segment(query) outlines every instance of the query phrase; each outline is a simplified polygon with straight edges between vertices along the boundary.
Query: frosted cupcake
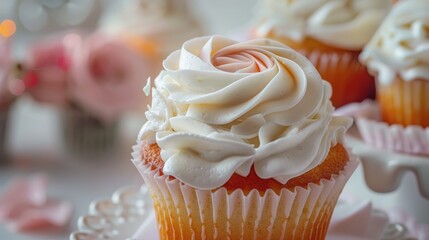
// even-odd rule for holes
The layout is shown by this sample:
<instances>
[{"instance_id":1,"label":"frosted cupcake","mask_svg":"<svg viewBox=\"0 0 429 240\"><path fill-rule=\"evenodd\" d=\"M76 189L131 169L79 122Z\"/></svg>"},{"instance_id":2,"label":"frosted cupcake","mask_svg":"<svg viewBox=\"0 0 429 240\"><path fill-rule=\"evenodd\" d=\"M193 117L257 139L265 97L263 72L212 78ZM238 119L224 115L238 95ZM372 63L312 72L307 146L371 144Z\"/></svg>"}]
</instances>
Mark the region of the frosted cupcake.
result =
<instances>
[{"instance_id":1,"label":"frosted cupcake","mask_svg":"<svg viewBox=\"0 0 429 240\"><path fill-rule=\"evenodd\" d=\"M125 114L139 103L141 90L145 84L140 80L148 70L140 57L120 40L96 33L89 36L83 37L73 34L39 43L29 53L27 64L27 79L31 80L32 84L28 84L26 91L38 102L59 107L61 111L61 130L63 135L64 145L68 153L82 157L88 156L92 158L98 155L110 155L118 150L120 134L120 122Z\"/></svg>"},{"instance_id":2,"label":"frosted cupcake","mask_svg":"<svg viewBox=\"0 0 429 240\"><path fill-rule=\"evenodd\" d=\"M336 108L351 102L359 102L366 98L374 97L374 80L368 73L365 67L359 63L358 57L363 47L370 39L391 6L391 0L380 0L376 1L370 0L345 0L335 1L325 0L319 1L305 0L295 1L273 0L262 0L259 9L259 20L253 30L253 36L273 38L280 41L300 52L310 59L325 80L331 83L333 90L332 102Z\"/></svg>"},{"instance_id":3,"label":"frosted cupcake","mask_svg":"<svg viewBox=\"0 0 429 240\"><path fill-rule=\"evenodd\" d=\"M148 68L137 54L117 38L107 37L101 34L94 34L74 42L71 64L69 88L71 103L63 112L63 131L67 147L74 152L95 155L108 155L118 150L120 134L120 122L128 111L138 105L140 92L144 85L141 80Z\"/></svg>"},{"instance_id":4,"label":"frosted cupcake","mask_svg":"<svg viewBox=\"0 0 429 240\"><path fill-rule=\"evenodd\" d=\"M366 47L361 56L362 61L377 78L377 98L381 111L381 116L382 120L390 124L401 124L405 126L417 125L424 127L429 127L429 17L428 13L429 9L429 2L422 0L410 0L398 2L383 23L380 28Z\"/></svg>"},{"instance_id":5,"label":"frosted cupcake","mask_svg":"<svg viewBox=\"0 0 429 240\"><path fill-rule=\"evenodd\" d=\"M161 62L171 52L179 48L183 42L190 38L200 35L202 31L200 26L191 13L188 7L188 1L162 0L155 1L149 0L131 0L118 6L119 10L113 12L106 17L100 28L101 31L120 37L141 54L145 58L149 58L154 64L153 69L148 76L157 74L162 67Z\"/></svg>"},{"instance_id":6,"label":"frosted cupcake","mask_svg":"<svg viewBox=\"0 0 429 240\"><path fill-rule=\"evenodd\" d=\"M306 58L280 43L265 38L240 43L218 36L192 39L184 43L181 50L173 52L164 62L164 70L158 76L152 89L152 104L146 114L148 120L142 128L133 155L133 161L147 184L153 200L161 239L296 239L324 239L338 196L357 164L356 160L349 155L343 144L344 134L352 121L345 117L332 117L333 107L330 101L331 87L327 82L323 81L315 68Z\"/></svg>"}]
</instances>

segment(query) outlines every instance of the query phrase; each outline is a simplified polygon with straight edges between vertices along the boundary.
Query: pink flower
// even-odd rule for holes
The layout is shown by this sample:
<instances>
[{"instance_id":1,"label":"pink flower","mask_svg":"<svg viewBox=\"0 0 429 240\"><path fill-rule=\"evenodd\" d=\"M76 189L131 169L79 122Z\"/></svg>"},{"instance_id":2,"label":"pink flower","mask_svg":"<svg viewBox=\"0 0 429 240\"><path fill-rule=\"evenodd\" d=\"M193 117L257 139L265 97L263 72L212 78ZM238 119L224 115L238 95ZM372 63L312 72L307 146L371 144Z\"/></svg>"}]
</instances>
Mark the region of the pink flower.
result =
<instances>
[{"instance_id":1,"label":"pink flower","mask_svg":"<svg viewBox=\"0 0 429 240\"><path fill-rule=\"evenodd\" d=\"M57 38L59 39L51 40L34 45L30 52L27 61L28 72L24 75L23 79L29 94L37 101L47 103L52 103L62 105L68 102L68 83L69 79L68 72L70 65L67 46L62 38Z\"/></svg>"},{"instance_id":2,"label":"pink flower","mask_svg":"<svg viewBox=\"0 0 429 240\"><path fill-rule=\"evenodd\" d=\"M0 223L6 224L6 227L13 231L23 231L49 229L61 228L65 226L70 219L72 211L72 207L70 203L49 198L47 195L47 178L43 175L37 175L30 178L20 178L12 180L7 186L4 192L0 196Z\"/></svg>"},{"instance_id":3,"label":"pink flower","mask_svg":"<svg viewBox=\"0 0 429 240\"><path fill-rule=\"evenodd\" d=\"M143 96L142 90L149 72L148 64L136 53L123 44L121 41L101 35L95 34L84 40L79 48L74 54L72 72L73 82L71 89L72 98L82 108L105 122L111 122L118 118L120 114L136 105L140 96Z\"/></svg>"}]
</instances>

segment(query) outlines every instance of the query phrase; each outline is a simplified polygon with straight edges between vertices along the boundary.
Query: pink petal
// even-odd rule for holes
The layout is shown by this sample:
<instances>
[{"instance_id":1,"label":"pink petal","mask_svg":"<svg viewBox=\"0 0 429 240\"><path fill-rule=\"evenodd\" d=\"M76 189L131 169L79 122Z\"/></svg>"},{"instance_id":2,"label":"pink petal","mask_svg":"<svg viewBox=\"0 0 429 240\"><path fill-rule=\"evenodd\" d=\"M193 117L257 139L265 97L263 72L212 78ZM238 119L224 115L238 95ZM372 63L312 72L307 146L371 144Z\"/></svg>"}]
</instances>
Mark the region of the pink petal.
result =
<instances>
[{"instance_id":1,"label":"pink petal","mask_svg":"<svg viewBox=\"0 0 429 240\"><path fill-rule=\"evenodd\" d=\"M22 211L20 215L13 219L7 222L7 227L12 231L20 232L21 231L27 231L45 229L51 229L65 226L69 222L71 215L72 211L72 207L69 202L57 201L52 200L45 205L41 207L28 208Z\"/></svg>"},{"instance_id":2,"label":"pink petal","mask_svg":"<svg viewBox=\"0 0 429 240\"><path fill-rule=\"evenodd\" d=\"M21 178L15 179L10 182L6 188L3 194L0 195L0 221L3 221L13 217L21 211L21 209L31 206L41 206L45 204L47 200L46 190L47 188L47 181L45 176L41 175L37 175L30 178L29 180Z\"/></svg>"}]
</instances>

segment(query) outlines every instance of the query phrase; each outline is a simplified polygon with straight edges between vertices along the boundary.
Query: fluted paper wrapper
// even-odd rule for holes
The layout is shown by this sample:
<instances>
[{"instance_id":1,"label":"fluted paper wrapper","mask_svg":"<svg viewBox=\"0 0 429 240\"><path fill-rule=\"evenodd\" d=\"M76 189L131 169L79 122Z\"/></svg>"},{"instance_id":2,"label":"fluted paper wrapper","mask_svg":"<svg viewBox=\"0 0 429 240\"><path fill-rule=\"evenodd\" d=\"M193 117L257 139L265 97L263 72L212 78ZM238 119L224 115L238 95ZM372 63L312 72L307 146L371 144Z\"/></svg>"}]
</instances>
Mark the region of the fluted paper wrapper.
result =
<instances>
[{"instance_id":1,"label":"fluted paper wrapper","mask_svg":"<svg viewBox=\"0 0 429 240\"><path fill-rule=\"evenodd\" d=\"M399 152L424 155L429 155L429 127L424 128L416 125L405 126L398 124L389 124L381 120L381 112L378 104L374 101L370 100L366 100L361 103L356 103L347 105L335 111L337 115L350 116L355 118L355 122L363 141L370 145L374 146L378 148L390 150L395 152Z\"/></svg>"},{"instance_id":2,"label":"fluted paper wrapper","mask_svg":"<svg viewBox=\"0 0 429 240\"><path fill-rule=\"evenodd\" d=\"M153 170L142 162L142 142L133 147L133 162L141 174L149 190L153 200L158 224L160 239L325 239L331 216L339 195L348 179L359 163L356 159L352 158L341 173L330 178L321 180L319 184L311 184L306 188L298 187L293 191L282 189L279 194L269 189L262 197L256 189L251 191L246 195L240 188L230 193L224 188L212 190L200 190L189 186L172 177L161 175L159 171Z\"/></svg>"},{"instance_id":3,"label":"fluted paper wrapper","mask_svg":"<svg viewBox=\"0 0 429 240\"><path fill-rule=\"evenodd\" d=\"M335 107L339 107L352 102L359 102L367 98L374 98L375 94L375 82L373 77L368 72L365 66L360 63L358 59L358 52L354 53L326 51L298 49L298 51L309 59L314 65L324 80L328 81L332 85L333 93L331 100Z\"/></svg>"},{"instance_id":4,"label":"fluted paper wrapper","mask_svg":"<svg viewBox=\"0 0 429 240\"><path fill-rule=\"evenodd\" d=\"M111 153L117 148L118 122L106 124L86 113L78 109L70 107L66 107L62 113L62 122L61 120L63 138L66 151L74 155L81 156L92 156Z\"/></svg>"}]
</instances>

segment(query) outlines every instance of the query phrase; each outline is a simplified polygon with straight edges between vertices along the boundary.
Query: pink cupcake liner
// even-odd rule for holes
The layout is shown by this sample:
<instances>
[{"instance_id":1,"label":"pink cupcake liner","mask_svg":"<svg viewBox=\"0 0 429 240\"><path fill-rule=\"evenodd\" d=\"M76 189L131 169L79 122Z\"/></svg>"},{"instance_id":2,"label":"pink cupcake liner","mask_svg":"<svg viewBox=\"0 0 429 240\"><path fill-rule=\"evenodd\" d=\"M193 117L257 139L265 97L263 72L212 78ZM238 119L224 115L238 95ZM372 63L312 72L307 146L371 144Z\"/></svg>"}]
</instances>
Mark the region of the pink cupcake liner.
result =
<instances>
[{"instance_id":1,"label":"pink cupcake liner","mask_svg":"<svg viewBox=\"0 0 429 240\"><path fill-rule=\"evenodd\" d=\"M378 148L390 150L396 152L410 153L413 154L429 155L429 128L425 128L418 126L409 126L405 127L401 125L397 124L390 125L380 120L380 112L379 107L375 101L366 100L361 103L350 104L341 108L336 111L336 115L347 115L355 118L357 127L362 138L366 143Z\"/></svg>"},{"instance_id":2,"label":"pink cupcake liner","mask_svg":"<svg viewBox=\"0 0 429 240\"><path fill-rule=\"evenodd\" d=\"M278 194L271 190L266 191L262 197L257 190L252 190L246 195L239 189L229 193L224 187L214 190L200 190L189 186L176 179L160 174L143 163L142 158L142 141L133 147L132 160L139 171L148 187L155 204L155 208L158 213L157 220L160 231L179 239L204 238L202 237L225 239L229 237L236 239L291 239L298 237L305 239L324 239L327 231L331 216L339 195L347 181L359 163L355 157L351 157L344 170L338 175L334 175L329 179L322 179L319 184L309 184L307 188L298 187L293 191L284 189Z\"/></svg>"}]
</instances>

